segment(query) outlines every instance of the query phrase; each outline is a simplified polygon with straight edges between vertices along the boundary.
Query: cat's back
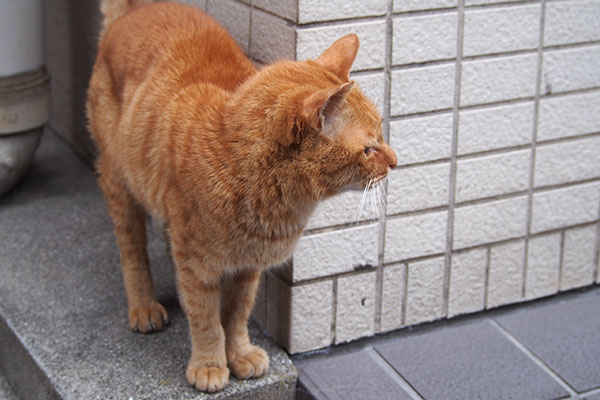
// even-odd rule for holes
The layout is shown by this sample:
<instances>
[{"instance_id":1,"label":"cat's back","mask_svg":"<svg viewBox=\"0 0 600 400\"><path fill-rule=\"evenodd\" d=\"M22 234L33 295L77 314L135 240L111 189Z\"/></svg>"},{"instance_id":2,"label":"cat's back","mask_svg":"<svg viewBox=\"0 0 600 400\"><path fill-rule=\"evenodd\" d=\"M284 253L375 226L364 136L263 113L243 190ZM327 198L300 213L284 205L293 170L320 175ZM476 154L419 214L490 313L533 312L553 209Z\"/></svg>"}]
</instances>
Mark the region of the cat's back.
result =
<instances>
[{"instance_id":1,"label":"cat's back","mask_svg":"<svg viewBox=\"0 0 600 400\"><path fill-rule=\"evenodd\" d=\"M199 9L185 4L165 2L158 2L136 8L115 21L106 32L100 44L99 55L109 65L114 82L114 87L118 94L123 95L129 89L134 89L148 79L165 81L172 90L202 81L216 85L226 90L231 91L255 72L255 68L229 34L219 23Z\"/></svg>"}]
</instances>

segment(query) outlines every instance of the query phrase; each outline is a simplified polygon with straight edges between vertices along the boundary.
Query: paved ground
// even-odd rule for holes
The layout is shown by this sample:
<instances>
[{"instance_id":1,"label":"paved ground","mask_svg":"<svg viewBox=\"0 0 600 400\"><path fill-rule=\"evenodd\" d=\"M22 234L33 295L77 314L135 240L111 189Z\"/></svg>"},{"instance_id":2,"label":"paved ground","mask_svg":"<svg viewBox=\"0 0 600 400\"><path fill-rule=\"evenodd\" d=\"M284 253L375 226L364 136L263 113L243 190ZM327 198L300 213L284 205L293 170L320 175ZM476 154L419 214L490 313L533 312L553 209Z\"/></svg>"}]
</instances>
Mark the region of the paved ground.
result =
<instances>
[{"instance_id":1,"label":"paved ground","mask_svg":"<svg viewBox=\"0 0 600 400\"><path fill-rule=\"evenodd\" d=\"M549 399L575 399L600 400L600 287L571 292L552 298L461 318L429 324L333 348L321 353L296 357L293 361L299 371L299 380L304 387L298 399L350 400L355 399L401 400L406 399L446 400L457 399L522 399L526 400Z\"/></svg>"}]
</instances>

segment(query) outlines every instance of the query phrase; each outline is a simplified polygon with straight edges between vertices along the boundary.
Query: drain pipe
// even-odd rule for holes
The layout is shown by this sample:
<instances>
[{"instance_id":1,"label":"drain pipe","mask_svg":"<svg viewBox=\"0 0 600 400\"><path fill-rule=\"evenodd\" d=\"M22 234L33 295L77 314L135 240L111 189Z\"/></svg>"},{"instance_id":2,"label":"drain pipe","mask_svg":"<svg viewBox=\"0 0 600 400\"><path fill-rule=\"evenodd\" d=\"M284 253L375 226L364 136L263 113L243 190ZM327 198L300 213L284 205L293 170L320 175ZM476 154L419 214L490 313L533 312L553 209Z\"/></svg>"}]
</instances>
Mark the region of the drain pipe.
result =
<instances>
[{"instance_id":1,"label":"drain pipe","mask_svg":"<svg viewBox=\"0 0 600 400\"><path fill-rule=\"evenodd\" d=\"M50 106L49 79L44 64L42 0L0 0L0 196L9 191L18 181L26 171L37 148L45 123L49 120Z\"/></svg>"}]
</instances>

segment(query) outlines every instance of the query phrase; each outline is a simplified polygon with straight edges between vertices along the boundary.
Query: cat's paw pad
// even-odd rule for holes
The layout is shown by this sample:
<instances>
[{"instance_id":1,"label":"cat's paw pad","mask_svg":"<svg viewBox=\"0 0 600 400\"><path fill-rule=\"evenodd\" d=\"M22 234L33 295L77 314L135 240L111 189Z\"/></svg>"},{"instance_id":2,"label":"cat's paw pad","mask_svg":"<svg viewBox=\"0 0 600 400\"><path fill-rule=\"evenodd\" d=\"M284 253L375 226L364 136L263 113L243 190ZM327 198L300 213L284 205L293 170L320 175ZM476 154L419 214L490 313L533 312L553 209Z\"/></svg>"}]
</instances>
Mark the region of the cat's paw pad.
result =
<instances>
[{"instance_id":1,"label":"cat's paw pad","mask_svg":"<svg viewBox=\"0 0 600 400\"><path fill-rule=\"evenodd\" d=\"M218 367L190 364L186 372L186 378L188 383L192 386L194 386L198 389L205 392L215 392L223 389L229 382L229 369L226 367Z\"/></svg>"},{"instance_id":2,"label":"cat's paw pad","mask_svg":"<svg viewBox=\"0 0 600 400\"><path fill-rule=\"evenodd\" d=\"M160 303L150 303L148 304L142 305L135 307L131 307L129 310L129 315L130 327L132 331L137 332L145 333L158 332L169 323L169 317L165 308Z\"/></svg>"},{"instance_id":3,"label":"cat's paw pad","mask_svg":"<svg viewBox=\"0 0 600 400\"><path fill-rule=\"evenodd\" d=\"M243 351L230 353L228 359L228 365L235 377L239 379L247 379L253 377L260 377L267 371L269 364L269 359L267 353L259 347L251 345L251 346Z\"/></svg>"}]
</instances>

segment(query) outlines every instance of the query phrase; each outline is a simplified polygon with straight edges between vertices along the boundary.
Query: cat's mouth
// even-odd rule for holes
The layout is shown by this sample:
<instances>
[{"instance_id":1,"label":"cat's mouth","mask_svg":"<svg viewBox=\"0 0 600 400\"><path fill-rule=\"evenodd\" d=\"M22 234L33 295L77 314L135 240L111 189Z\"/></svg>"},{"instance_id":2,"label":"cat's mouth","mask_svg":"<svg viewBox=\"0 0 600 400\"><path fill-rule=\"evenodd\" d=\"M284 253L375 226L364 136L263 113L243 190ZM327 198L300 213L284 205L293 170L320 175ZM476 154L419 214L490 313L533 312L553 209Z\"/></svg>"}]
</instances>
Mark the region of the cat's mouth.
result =
<instances>
[{"instance_id":1,"label":"cat's mouth","mask_svg":"<svg viewBox=\"0 0 600 400\"><path fill-rule=\"evenodd\" d=\"M369 178L365 184L366 189L370 189L379 184L383 181L388 177L391 170L389 167L388 170L384 173L376 176L372 178Z\"/></svg>"}]
</instances>

